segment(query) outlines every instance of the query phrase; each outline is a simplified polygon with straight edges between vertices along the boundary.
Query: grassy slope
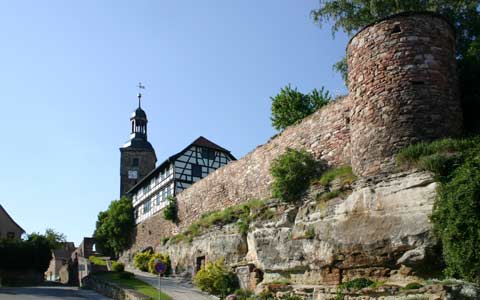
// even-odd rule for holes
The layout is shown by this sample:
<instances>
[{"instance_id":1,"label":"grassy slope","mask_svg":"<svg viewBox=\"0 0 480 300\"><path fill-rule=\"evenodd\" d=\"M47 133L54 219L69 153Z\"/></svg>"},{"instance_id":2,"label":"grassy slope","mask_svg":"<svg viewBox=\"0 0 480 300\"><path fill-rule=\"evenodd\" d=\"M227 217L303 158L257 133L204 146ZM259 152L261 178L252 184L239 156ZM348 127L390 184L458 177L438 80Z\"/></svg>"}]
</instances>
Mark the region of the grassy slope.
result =
<instances>
[{"instance_id":1,"label":"grassy slope","mask_svg":"<svg viewBox=\"0 0 480 300\"><path fill-rule=\"evenodd\" d=\"M104 273L95 275L102 279L115 283L124 287L132 289L138 292L148 296L153 300L158 299L158 290L152 286L138 279L134 278L130 279L126 279L120 278L118 273L113 272ZM171 300L172 298L166 294L161 293L161 300Z\"/></svg>"}]
</instances>

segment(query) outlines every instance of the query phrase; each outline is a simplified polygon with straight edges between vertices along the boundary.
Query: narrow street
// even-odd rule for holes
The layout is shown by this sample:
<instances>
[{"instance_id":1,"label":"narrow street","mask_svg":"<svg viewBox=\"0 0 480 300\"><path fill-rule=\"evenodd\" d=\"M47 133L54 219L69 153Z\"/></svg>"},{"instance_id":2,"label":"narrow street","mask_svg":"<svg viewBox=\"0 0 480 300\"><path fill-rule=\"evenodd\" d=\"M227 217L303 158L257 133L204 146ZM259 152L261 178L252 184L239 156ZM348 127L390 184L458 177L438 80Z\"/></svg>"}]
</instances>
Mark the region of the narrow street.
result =
<instances>
[{"instance_id":1,"label":"narrow street","mask_svg":"<svg viewBox=\"0 0 480 300\"><path fill-rule=\"evenodd\" d=\"M189 283L176 278L161 278L161 290L173 298L173 300L207 300L218 299L211 296L206 295L202 293L196 289ZM138 270L129 269L127 270L135 274L135 277L157 288L158 290L158 277L150 273L138 271Z\"/></svg>"},{"instance_id":2,"label":"narrow street","mask_svg":"<svg viewBox=\"0 0 480 300\"><path fill-rule=\"evenodd\" d=\"M0 288L0 300L75 300L111 300L111 299L98 294L90 290L80 289L76 287L56 285L50 285L48 286L22 287L10 287Z\"/></svg>"}]
</instances>

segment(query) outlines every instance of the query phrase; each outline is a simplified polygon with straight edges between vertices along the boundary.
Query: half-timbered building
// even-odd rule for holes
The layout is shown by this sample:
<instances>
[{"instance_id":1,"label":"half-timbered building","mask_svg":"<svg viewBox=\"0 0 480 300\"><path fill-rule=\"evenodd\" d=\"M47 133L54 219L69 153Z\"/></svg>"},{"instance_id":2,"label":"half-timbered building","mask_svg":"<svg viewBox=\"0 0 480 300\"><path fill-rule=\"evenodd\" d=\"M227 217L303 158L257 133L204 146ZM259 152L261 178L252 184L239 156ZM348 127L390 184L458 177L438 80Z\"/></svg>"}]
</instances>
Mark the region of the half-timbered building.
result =
<instances>
[{"instance_id":1,"label":"half-timbered building","mask_svg":"<svg viewBox=\"0 0 480 300\"><path fill-rule=\"evenodd\" d=\"M201 136L181 151L176 154L171 156L143 178L126 193L131 197L133 203L135 218L137 224L148 218L159 211L167 205L167 196L174 196L217 169L236 159L228 150L220 146Z\"/></svg>"}]
</instances>

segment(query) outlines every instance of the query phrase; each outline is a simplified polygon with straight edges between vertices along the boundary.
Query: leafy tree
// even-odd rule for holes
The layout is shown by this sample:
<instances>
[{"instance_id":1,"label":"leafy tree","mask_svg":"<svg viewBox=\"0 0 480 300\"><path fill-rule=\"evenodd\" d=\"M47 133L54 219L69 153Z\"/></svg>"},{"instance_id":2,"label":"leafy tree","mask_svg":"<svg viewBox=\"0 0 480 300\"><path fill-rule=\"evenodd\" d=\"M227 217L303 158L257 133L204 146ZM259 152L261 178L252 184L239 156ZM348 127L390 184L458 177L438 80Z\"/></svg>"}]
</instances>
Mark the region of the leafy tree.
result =
<instances>
[{"instance_id":1,"label":"leafy tree","mask_svg":"<svg viewBox=\"0 0 480 300\"><path fill-rule=\"evenodd\" d=\"M272 115L271 119L273 127L278 130L282 130L309 115L321 107L327 104L331 99L329 92L325 90L323 86L320 90L314 89L310 94L304 94L298 91L297 88L293 89L288 84L286 87L281 89L280 93L274 97L271 97L272 103L271 107Z\"/></svg>"},{"instance_id":2,"label":"leafy tree","mask_svg":"<svg viewBox=\"0 0 480 300\"><path fill-rule=\"evenodd\" d=\"M341 30L351 35L365 26L375 21L393 14L410 11L429 11L438 13L446 18L455 28L457 40L456 50L462 101L464 109L465 124L467 131L480 132L480 120L478 116L480 108L480 70L480 43L479 39L480 33L480 4L478 0L372 0L327 0L320 2L320 7L310 12L315 22L320 24L325 23L333 24L331 28L333 34ZM334 65L334 69L340 72L346 80L347 69L345 60L343 59Z\"/></svg>"},{"instance_id":3,"label":"leafy tree","mask_svg":"<svg viewBox=\"0 0 480 300\"><path fill-rule=\"evenodd\" d=\"M272 189L272 195L281 199L287 202L292 202L299 199L304 191L308 188L310 181L318 172L318 164L315 160L312 155L304 150L287 149L285 153L273 160L270 171L273 178Z\"/></svg>"},{"instance_id":4,"label":"leafy tree","mask_svg":"<svg viewBox=\"0 0 480 300\"><path fill-rule=\"evenodd\" d=\"M46 228L45 235L46 238L49 242L51 250L52 249L57 249L61 247L65 242L66 244L66 237L63 233L57 232L53 229L49 228L47 230Z\"/></svg>"},{"instance_id":5,"label":"leafy tree","mask_svg":"<svg viewBox=\"0 0 480 300\"><path fill-rule=\"evenodd\" d=\"M27 236L27 240L33 241L40 240L45 240L48 244L49 248L52 250L60 248L66 241L66 237L63 233L57 232L53 229L50 228L46 229L45 234L36 233L36 232L32 233Z\"/></svg>"},{"instance_id":6,"label":"leafy tree","mask_svg":"<svg viewBox=\"0 0 480 300\"><path fill-rule=\"evenodd\" d=\"M49 240L43 235L37 233L28 234L27 240L23 240L17 239L13 240L3 239L0 240L0 269L22 271L32 269L41 272L45 272L49 265L51 258L51 245Z\"/></svg>"},{"instance_id":7,"label":"leafy tree","mask_svg":"<svg viewBox=\"0 0 480 300\"><path fill-rule=\"evenodd\" d=\"M97 249L104 254L112 256L116 256L129 245L134 225L133 209L131 201L127 197L123 197L119 200L112 201L107 210L99 213L97 222L96 223L96 228L93 235L96 240Z\"/></svg>"}]
</instances>

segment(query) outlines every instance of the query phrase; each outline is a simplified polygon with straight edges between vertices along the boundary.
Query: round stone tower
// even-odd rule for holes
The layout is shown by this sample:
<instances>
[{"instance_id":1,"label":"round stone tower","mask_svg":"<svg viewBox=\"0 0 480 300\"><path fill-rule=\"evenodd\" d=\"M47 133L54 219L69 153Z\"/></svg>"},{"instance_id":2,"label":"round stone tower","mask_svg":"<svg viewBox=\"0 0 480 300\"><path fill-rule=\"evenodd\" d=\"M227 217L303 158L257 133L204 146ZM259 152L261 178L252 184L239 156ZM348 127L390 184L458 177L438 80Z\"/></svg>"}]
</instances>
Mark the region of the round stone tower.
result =
<instances>
[{"instance_id":1,"label":"round stone tower","mask_svg":"<svg viewBox=\"0 0 480 300\"><path fill-rule=\"evenodd\" d=\"M391 171L395 168L394 154L401 148L419 141L427 141L443 137L460 135L462 130L462 115L460 105L456 71L455 48L455 35L451 25L439 15L428 13L404 13L392 16L365 27L352 38L347 47L349 93L352 103L352 108L350 120L352 153L352 167L356 174L368 176Z\"/></svg>"}]
</instances>

